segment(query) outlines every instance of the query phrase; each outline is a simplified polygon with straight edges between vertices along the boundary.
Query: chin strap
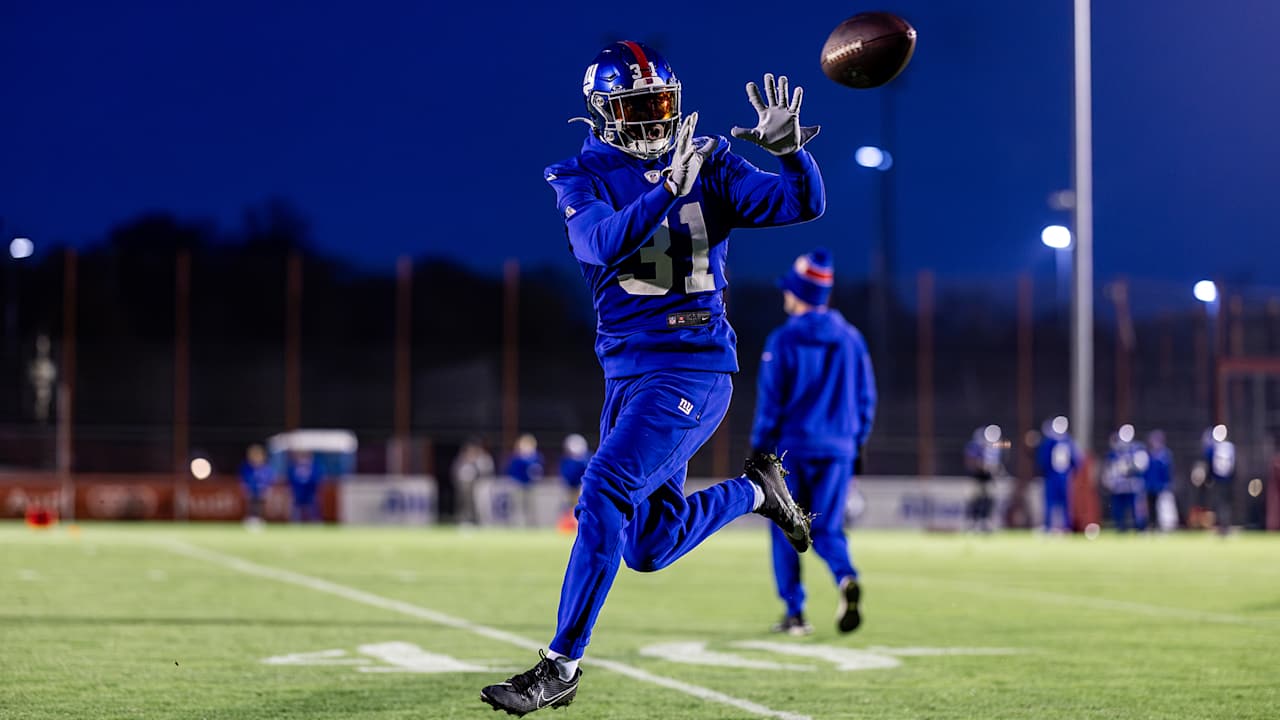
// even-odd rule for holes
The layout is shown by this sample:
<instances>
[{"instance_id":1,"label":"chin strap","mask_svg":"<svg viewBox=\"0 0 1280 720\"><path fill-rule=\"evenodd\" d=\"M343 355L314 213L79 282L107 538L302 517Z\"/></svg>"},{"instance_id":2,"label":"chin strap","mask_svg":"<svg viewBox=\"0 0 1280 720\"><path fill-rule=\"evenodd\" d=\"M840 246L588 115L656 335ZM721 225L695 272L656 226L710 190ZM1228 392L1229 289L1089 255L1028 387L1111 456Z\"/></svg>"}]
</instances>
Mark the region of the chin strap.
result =
<instances>
[{"instance_id":1,"label":"chin strap","mask_svg":"<svg viewBox=\"0 0 1280 720\"><path fill-rule=\"evenodd\" d=\"M575 122L581 122L589 125L594 128L594 124L590 118L584 117L573 117L568 120L566 124L571 124Z\"/></svg>"}]
</instances>

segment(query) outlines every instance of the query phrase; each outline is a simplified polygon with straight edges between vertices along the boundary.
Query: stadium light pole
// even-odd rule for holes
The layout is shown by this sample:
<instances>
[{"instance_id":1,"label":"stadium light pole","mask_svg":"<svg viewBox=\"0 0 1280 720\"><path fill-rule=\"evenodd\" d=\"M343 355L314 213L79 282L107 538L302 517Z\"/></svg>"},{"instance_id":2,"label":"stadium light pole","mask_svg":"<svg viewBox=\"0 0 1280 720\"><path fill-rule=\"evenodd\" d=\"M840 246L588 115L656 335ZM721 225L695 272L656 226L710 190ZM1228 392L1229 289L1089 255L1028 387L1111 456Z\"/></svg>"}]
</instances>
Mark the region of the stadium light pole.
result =
<instances>
[{"instance_id":1,"label":"stadium light pole","mask_svg":"<svg viewBox=\"0 0 1280 720\"><path fill-rule=\"evenodd\" d=\"M1071 386L1072 390L1071 419L1076 428L1076 439L1082 451L1088 453L1092 448L1093 419L1093 314L1093 216L1091 54L1091 0L1074 0L1074 140L1073 147L1074 211L1073 277Z\"/></svg>"}]
</instances>

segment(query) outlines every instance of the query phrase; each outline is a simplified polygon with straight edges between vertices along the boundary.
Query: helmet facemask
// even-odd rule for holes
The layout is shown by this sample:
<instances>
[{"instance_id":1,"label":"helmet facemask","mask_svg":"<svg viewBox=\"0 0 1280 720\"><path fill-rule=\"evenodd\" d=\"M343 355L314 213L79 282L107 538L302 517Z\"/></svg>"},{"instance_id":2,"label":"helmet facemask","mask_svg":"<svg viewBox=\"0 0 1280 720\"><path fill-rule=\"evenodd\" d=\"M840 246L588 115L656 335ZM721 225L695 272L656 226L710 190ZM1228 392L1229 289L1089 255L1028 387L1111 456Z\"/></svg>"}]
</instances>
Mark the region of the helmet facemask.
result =
<instances>
[{"instance_id":1,"label":"helmet facemask","mask_svg":"<svg viewBox=\"0 0 1280 720\"><path fill-rule=\"evenodd\" d=\"M602 140L637 158L654 159L663 155L672 148L680 116L680 83L673 79L670 83L641 85L631 89L614 91L610 93L593 92L588 102L593 115L603 119L597 130Z\"/></svg>"}]
</instances>

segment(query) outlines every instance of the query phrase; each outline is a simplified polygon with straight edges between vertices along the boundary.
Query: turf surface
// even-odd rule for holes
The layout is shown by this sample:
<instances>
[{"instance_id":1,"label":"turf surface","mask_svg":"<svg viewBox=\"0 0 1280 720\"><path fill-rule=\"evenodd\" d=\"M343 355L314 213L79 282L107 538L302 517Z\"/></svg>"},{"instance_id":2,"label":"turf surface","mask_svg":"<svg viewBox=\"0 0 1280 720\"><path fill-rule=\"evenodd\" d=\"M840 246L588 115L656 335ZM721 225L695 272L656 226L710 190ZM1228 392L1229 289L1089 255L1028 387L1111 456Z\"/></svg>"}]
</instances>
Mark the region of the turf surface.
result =
<instances>
[{"instance_id":1,"label":"turf surface","mask_svg":"<svg viewBox=\"0 0 1280 720\"><path fill-rule=\"evenodd\" d=\"M836 593L817 558L806 558L814 636L793 640L764 632L777 615L764 533L728 530L668 570L646 576L622 570L595 634L577 701L567 710L541 712L554 718L751 718L766 710L813 718L1280 718L1280 537L1118 537L1051 539L1015 534L982 537L855 533L852 542L864 582L866 624L853 637L838 636L829 620ZM550 634L570 537L539 532L271 527L260 534L233 527L91 525L43 532L0 523L0 718L496 718L478 699L478 688L532 664L536 657L518 638L544 643ZM644 648L675 642L704 643L706 650L757 665L776 662L799 670L686 665L643 653ZM743 707L707 700L652 682L657 675L753 704ZM843 670L832 660L804 656L824 647L864 652L841 657L895 667ZM589 664L591 656L647 672L641 679ZM800 655L740 646L743 642L785 642ZM424 673L450 658L464 671Z\"/></svg>"}]
</instances>

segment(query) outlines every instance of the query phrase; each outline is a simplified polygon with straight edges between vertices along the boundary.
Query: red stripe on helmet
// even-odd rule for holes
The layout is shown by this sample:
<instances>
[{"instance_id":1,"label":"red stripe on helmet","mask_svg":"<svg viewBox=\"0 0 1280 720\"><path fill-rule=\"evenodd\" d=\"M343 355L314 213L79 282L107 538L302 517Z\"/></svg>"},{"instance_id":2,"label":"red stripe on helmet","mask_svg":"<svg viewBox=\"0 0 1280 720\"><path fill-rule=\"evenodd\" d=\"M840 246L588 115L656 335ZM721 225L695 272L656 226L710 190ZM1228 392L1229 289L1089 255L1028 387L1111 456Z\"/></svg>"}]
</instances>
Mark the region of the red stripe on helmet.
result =
<instances>
[{"instance_id":1,"label":"red stripe on helmet","mask_svg":"<svg viewBox=\"0 0 1280 720\"><path fill-rule=\"evenodd\" d=\"M642 77L648 77L652 75L647 57L639 44L633 41L621 41L621 43L628 47L634 55L641 70Z\"/></svg>"}]
</instances>

